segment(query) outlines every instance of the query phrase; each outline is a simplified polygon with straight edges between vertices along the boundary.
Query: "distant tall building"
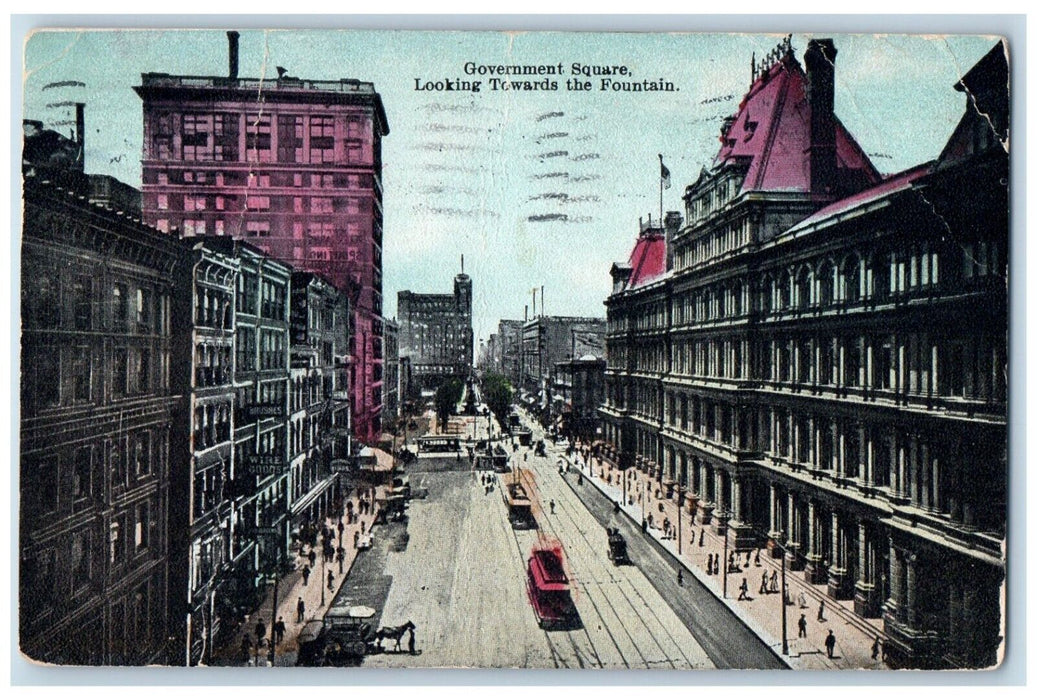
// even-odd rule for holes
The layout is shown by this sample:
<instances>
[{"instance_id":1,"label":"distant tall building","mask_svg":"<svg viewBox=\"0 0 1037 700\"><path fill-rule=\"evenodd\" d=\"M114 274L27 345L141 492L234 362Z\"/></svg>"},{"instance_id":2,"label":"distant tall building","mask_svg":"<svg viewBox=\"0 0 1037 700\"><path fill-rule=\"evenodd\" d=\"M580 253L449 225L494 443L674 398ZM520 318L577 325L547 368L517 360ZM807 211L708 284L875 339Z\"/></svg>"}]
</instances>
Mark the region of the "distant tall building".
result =
<instances>
[{"instance_id":1,"label":"distant tall building","mask_svg":"<svg viewBox=\"0 0 1037 700\"><path fill-rule=\"evenodd\" d=\"M273 257L298 269L320 274L340 290L348 292L355 319L351 385L354 433L359 440L374 441L380 433L381 386L382 234L381 140L389 131L381 99L371 83L354 80L305 80L288 76L280 69L276 80L238 78L238 33L229 31L229 74L221 77L178 76L147 72L135 89L143 101L144 141L142 190L144 220L163 231L179 231L183 236L222 235L243 238Z\"/></svg>"},{"instance_id":2,"label":"distant tall building","mask_svg":"<svg viewBox=\"0 0 1037 700\"><path fill-rule=\"evenodd\" d=\"M515 388L519 385L520 377L523 321L503 319L498 323L498 340L500 363L500 371Z\"/></svg>"},{"instance_id":3,"label":"distant tall building","mask_svg":"<svg viewBox=\"0 0 1037 700\"><path fill-rule=\"evenodd\" d=\"M446 377L466 377L473 365L472 290L471 278L462 272L455 277L453 294L419 294L402 290L398 296L398 320L400 328L400 355L410 357L413 386L414 390L435 388Z\"/></svg>"}]
</instances>

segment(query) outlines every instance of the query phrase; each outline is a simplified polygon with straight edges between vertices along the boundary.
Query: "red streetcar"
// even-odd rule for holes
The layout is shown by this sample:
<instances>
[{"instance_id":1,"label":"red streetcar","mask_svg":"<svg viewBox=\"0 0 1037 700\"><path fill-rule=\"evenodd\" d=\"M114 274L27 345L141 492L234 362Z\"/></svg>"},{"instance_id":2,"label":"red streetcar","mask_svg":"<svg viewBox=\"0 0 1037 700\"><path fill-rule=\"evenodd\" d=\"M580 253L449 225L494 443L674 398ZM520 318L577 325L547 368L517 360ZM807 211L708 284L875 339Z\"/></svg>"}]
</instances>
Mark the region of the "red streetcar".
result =
<instances>
[{"instance_id":1,"label":"red streetcar","mask_svg":"<svg viewBox=\"0 0 1037 700\"><path fill-rule=\"evenodd\" d=\"M542 629L570 629L579 625L579 616L572 599L569 581L565 572L563 555L560 546L535 546L528 561L527 576L527 590L530 601Z\"/></svg>"}]
</instances>

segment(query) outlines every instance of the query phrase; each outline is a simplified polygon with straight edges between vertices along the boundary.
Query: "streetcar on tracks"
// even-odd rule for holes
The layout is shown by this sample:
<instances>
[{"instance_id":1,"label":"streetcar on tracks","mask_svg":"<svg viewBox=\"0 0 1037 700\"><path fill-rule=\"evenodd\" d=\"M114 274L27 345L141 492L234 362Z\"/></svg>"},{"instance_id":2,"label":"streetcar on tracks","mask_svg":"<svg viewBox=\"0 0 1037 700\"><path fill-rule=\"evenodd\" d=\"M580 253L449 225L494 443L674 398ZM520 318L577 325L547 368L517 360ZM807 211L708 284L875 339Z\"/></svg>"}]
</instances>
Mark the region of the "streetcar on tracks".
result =
<instances>
[{"instance_id":1,"label":"streetcar on tracks","mask_svg":"<svg viewBox=\"0 0 1037 700\"><path fill-rule=\"evenodd\" d=\"M541 629L574 629L580 626L580 618L572 598L569 579L565 572L564 557L560 546L549 546L539 545L534 547L527 562L527 591L530 602Z\"/></svg>"},{"instance_id":2,"label":"streetcar on tracks","mask_svg":"<svg viewBox=\"0 0 1037 700\"><path fill-rule=\"evenodd\" d=\"M461 449L460 438L456 436L439 436L427 435L417 438L417 451L419 456L426 456L445 453L449 454L458 453Z\"/></svg>"},{"instance_id":3,"label":"streetcar on tracks","mask_svg":"<svg viewBox=\"0 0 1037 700\"><path fill-rule=\"evenodd\" d=\"M608 558L613 564L617 566L630 563L627 548L627 544L625 539L619 531L618 527L606 527L608 546Z\"/></svg>"},{"instance_id":4,"label":"streetcar on tracks","mask_svg":"<svg viewBox=\"0 0 1037 700\"><path fill-rule=\"evenodd\" d=\"M535 529L537 524L532 511L532 504L524 486L518 482L505 483L501 493L508 512L508 519L514 529Z\"/></svg>"}]
</instances>

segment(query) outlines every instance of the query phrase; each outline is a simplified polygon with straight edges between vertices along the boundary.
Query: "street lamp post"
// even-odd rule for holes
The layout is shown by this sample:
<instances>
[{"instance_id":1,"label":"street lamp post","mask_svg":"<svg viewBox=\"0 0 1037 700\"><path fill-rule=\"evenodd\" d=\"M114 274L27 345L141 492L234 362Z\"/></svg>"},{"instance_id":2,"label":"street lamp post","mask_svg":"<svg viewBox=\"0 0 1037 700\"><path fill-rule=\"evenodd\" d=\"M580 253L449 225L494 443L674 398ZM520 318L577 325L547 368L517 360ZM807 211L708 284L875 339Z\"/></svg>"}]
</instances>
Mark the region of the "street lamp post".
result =
<instances>
[{"instance_id":1,"label":"street lamp post","mask_svg":"<svg viewBox=\"0 0 1037 700\"><path fill-rule=\"evenodd\" d=\"M280 543L279 540L274 565L274 582L273 601L270 630L270 649L269 656L270 666L273 667L275 663L275 651L277 618L279 587Z\"/></svg>"},{"instance_id":2,"label":"street lamp post","mask_svg":"<svg viewBox=\"0 0 1037 700\"><path fill-rule=\"evenodd\" d=\"M723 597L727 598L728 562L728 528L725 523L724 532L723 565L724 569L723 580Z\"/></svg>"},{"instance_id":3,"label":"street lamp post","mask_svg":"<svg viewBox=\"0 0 1037 700\"><path fill-rule=\"evenodd\" d=\"M678 527L677 540L678 555L682 555L682 523L681 512L684 501L684 490L682 486L678 485L678 495L677 504L678 508L677 513L677 523Z\"/></svg>"}]
</instances>

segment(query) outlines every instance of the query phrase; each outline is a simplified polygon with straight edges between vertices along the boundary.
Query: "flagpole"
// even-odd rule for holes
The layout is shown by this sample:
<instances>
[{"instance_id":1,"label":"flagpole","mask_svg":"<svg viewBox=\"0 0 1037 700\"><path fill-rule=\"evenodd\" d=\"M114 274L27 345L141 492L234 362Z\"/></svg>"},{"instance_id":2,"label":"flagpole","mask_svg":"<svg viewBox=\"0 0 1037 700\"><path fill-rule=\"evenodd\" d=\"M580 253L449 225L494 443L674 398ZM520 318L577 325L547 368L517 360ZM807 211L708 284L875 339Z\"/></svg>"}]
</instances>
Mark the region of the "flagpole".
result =
<instances>
[{"instance_id":1,"label":"flagpole","mask_svg":"<svg viewBox=\"0 0 1037 700\"><path fill-rule=\"evenodd\" d=\"M663 179L661 175L662 171L663 163L662 156L663 155L659 154L660 167L659 190L659 218L660 226L662 225L663 199Z\"/></svg>"}]
</instances>

